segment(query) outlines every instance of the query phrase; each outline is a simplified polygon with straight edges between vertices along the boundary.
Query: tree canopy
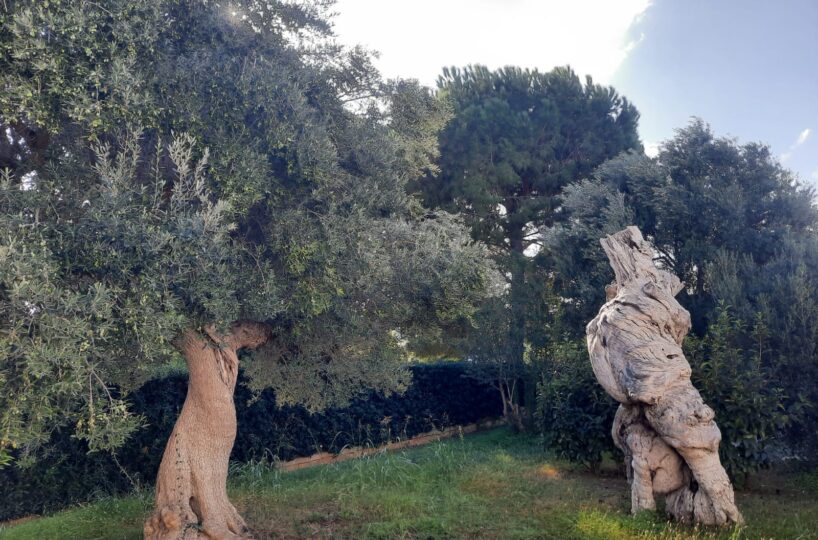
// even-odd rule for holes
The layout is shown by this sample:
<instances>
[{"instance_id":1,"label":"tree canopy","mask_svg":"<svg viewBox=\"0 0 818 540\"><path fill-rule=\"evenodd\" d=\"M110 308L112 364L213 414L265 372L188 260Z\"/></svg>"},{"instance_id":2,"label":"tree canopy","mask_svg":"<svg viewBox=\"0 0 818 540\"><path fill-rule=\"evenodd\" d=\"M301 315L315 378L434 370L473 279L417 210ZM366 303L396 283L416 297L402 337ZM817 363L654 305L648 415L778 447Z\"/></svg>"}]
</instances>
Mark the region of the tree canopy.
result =
<instances>
[{"instance_id":1,"label":"tree canopy","mask_svg":"<svg viewBox=\"0 0 818 540\"><path fill-rule=\"evenodd\" d=\"M791 242L811 237L818 219L813 189L801 183L772 156L768 147L759 143L738 144L735 140L717 137L703 121L695 120L662 145L656 159L633 153L625 154L600 166L590 179L568 186L563 212L569 217L567 226L560 224L549 232L549 249L545 253L557 262L558 288L584 307L580 318L586 318L605 297L597 281L607 279L587 271L594 261L601 261L601 249L594 240L627 222L634 223L650 236L657 249L657 261L675 273L687 285L680 298L694 315L694 331L702 332L720 297L720 268L725 257L748 257L756 267L762 267L781 257ZM587 297L585 291L591 292L596 298ZM758 293L748 291L750 298Z\"/></svg>"},{"instance_id":2,"label":"tree canopy","mask_svg":"<svg viewBox=\"0 0 818 540\"><path fill-rule=\"evenodd\" d=\"M46 441L53 429L69 425L95 449L116 446L140 421L127 412L127 391L155 374L158 366L179 361L173 342L184 330L248 319L269 324L274 339L246 361L254 388L273 386L281 402L301 402L314 409L345 401L365 387L391 391L406 385L405 360L414 338L469 326L476 305L488 294L494 273L481 246L472 241L459 219L442 211L430 212L405 190L408 182L432 166L436 148L428 143L447 115L427 91L413 82L383 83L364 49L345 50L333 42L326 12L331 2L222 2L177 0L142 3L116 0L104 3L12 0L0 9L0 127L5 134L1 152L0 227L0 452L25 457Z\"/></svg>"},{"instance_id":3,"label":"tree canopy","mask_svg":"<svg viewBox=\"0 0 818 540\"><path fill-rule=\"evenodd\" d=\"M508 295L497 305L487 306L477 335L467 340L466 351L473 359L484 359L493 364L511 381L516 380L523 365L526 346L543 337L542 327L549 311L546 300L551 279L547 265L534 265L533 254L539 249L542 231L561 219L560 200L563 187L590 174L600 164L627 149L642 149L637 134L638 111L612 88L594 84L589 76L584 83L568 66L547 72L510 67L492 71L480 65L445 69L438 82L438 97L453 106L453 117L440 134L440 174L426 177L420 186L428 203L461 214L471 229L473 238L488 245L492 256L507 279ZM486 339L498 341L487 348Z\"/></svg>"}]
</instances>

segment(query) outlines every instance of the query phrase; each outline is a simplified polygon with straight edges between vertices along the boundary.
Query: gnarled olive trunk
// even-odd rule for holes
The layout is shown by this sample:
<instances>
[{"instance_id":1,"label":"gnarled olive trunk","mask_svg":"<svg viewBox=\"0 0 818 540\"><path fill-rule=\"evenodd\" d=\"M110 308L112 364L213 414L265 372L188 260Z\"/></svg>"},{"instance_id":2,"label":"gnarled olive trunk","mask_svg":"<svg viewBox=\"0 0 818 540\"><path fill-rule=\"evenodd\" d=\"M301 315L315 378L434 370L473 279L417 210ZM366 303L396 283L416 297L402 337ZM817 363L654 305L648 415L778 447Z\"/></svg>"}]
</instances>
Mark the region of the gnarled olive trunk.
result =
<instances>
[{"instance_id":1,"label":"gnarled olive trunk","mask_svg":"<svg viewBox=\"0 0 818 540\"><path fill-rule=\"evenodd\" d=\"M233 323L228 335L219 335L211 325L202 332L187 330L175 343L185 357L189 372L188 392L182 410L168 441L159 470L156 486L156 509L144 526L145 540L198 539L238 539L250 537L246 524L227 498L226 485L229 458L236 435L236 415L233 397L238 371L238 350L245 347L254 348L264 343L271 336L267 325L248 321Z\"/></svg>"},{"instance_id":2,"label":"gnarled olive trunk","mask_svg":"<svg viewBox=\"0 0 818 540\"><path fill-rule=\"evenodd\" d=\"M654 495L666 495L666 511L679 520L711 525L741 523L743 519L735 503L732 485L720 461L718 451L721 435L712 412L690 381L691 369L682 351L682 343L690 327L690 315L674 298L683 286L677 277L653 265L653 249L635 226L624 230L601 240L617 279L606 291L608 300L599 313L587 326L587 342L593 370L597 379L609 394L621 404L615 418L613 430L614 442L625 454L632 494L632 512L655 508Z\"/></svg>"}]
</instances>

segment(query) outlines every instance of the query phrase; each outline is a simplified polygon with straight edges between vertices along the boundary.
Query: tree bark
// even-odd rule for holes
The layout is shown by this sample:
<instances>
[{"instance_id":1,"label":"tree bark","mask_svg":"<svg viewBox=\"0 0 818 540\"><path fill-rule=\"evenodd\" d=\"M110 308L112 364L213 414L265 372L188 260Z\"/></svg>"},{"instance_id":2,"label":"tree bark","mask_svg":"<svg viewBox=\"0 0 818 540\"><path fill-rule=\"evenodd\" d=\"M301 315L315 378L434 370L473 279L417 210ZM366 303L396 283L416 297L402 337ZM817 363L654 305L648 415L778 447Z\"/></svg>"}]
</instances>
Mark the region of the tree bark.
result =
<instances>
[{"instance_id":1,"label":"tree bark","mask_svg":"<svg viewBox=\"0 0 818 540\"><path fill-rule=\"evenodd\" d=\"M236 437L236 415L233 397L238 371L238 351L243 348L256 348L270 338L270 329L266 325L249 321L240 321L233 324L228 334L219 336L212 325L205 328L203 333L188 329L174 342L184 356L189 370L188 392L181 412L168 441L159 470L156 486L156 506L154 512L144 525L144 539L149 540L196 539L230 540L251 538L248 528L227 497L226 484L229 457Z\"/></svg>"},{"instance_id":2,"label":"tree bark","mask_svg":"<svg viewBox=\"0 0 818 540\"><path fill-rule=\"evenodd\" d=\"M690 315L674 298L683 287L678 277L653 265L653 249L636 227L629 227L601 241L615 273L616 281L606 289L607 301L598 314L587 326L587 342L593 370L597 379L610 395L620 403L613 429L614 442L624 451L632 493L632 512L655 508L654 495L667 494L666 511L677 519L711 525L741 523L743 519L734 501L733 487L719 459L718 450L721 437L714 415L690 381L691 369L680 347L690 327Z\"/></svg>"},{"instance_id":3,"label":"tree bark","mask_svg":"<svg viewBox=\"0 0 818 540\"><path fill-rule=\"evenodd\" d=\"M519 404L515 402L516 397L516 382L509 384L508 380L501 378L498 382L498 388L500 393L503 409L503 417L507 424L511 426L516 430L521 433L526 431L526 427L524 423L521 408Z\"/></svg>"}]
</instances>

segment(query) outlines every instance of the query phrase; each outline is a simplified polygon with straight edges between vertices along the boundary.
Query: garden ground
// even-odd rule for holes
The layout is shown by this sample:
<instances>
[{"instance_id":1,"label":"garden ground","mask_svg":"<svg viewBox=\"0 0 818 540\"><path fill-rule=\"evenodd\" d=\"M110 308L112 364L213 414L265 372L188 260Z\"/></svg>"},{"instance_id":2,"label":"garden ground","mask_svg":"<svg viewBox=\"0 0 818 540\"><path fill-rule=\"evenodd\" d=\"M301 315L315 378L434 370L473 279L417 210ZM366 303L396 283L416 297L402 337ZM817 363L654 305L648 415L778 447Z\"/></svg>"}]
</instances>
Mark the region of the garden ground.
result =
<instances>
[{"instance_id":1,"label":"garden ground","mask_svg":"<svg viewBox=\"0 0 818 540\"><path fill-rule=\"evenodd\" d=\"M621 474L612 470L597 477L544 453L536 438L516 435L504 428L471 436L435 443L425 447L284 474L264 464L239 465L231 471L230 496L258 538L423 539L461 538L478 539L652 539L733 538L818 539L818 473L765 473L754 477L749 487L738 491L737 498L748 524L742 528L715 531L672 524L656 514L647 513L634 518L628 514L629 500L627 484ZM152 494L148 491L134 496L103 500L0 530L0 539L141 539L142 522L151 510Z\"/></svg>"}]
</instances>

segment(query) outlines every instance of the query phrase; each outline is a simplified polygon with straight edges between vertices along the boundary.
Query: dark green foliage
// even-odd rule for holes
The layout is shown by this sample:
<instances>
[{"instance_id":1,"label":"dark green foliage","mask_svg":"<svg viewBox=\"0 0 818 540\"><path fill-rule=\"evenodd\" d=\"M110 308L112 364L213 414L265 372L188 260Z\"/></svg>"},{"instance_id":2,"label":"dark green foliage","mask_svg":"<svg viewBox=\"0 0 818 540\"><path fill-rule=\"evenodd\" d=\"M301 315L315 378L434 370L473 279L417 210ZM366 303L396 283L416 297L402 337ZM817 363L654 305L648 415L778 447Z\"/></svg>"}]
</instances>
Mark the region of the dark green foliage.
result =
<instances>
[{"instance_id":1,"label":"dark green foliage","mask_svg":"<svg viewBox=\"0 0 818 540\"><path fill-rule=\"evenodd\" d=\"M577 338L584 336L585 325L594 317L605 300L605 288L612 280L611 268L598 240L633 224L634 209L626 205L624 195L607 184L592 180L583 180L565 187L562 194L562 211L565 221L549 229L544 236L545 248L538 258L545 261L554 270L552 286L558 297L570 299L570 302L558 302L564 330ZM621 163L628 164L633 160L644 159L634 154L630 153L601 165L596 172L597 176Z\"/></svg>"},{"instance_id":2,"label":"dark green foliage","mask_svg":"<svg viewBox=\"0 0 818 540\"><path fill-rule=\"evenodd\" d=\"M600 166L590 180L576 184L570 188L565 210L578 222L555 229L546 256L559 259L557 287L559 293L578 302L581 317L586 323L595 312L592 305L604 297L598 287L600 271L613 275L598 262L606 260L597 245L599 237L620 226L624 215L656 245L658 262L677 274L687 286L679 295L680 302L692 313L695 333L703 334L717 303L712 266L725 252L750 261L756 268L766 265L790 249L788 244L810 235L818 221L818 211L813 205L814 189L800 183L775 160L768 147L755 143L740 145L733 139L717 138L702 120L695 120L662 145L656 160L634 153L624 154ZM745 289L743 295L757 303L761 291ZM588 251L580 250L586 243L591 244ZM588 301L593 293L596 301Z\"/></svg>"},{"instance_id":3,"label":"dark green foliage","mask_svg":"<svg viewBox=\"0 0 818 540\"><path fill-rule=\"evenodd\" d=\"M765 264L758 266L750 256L721 251L710 268L713 294L716 300L730 306L731 316L739 320L743 327L752 328L760 316L766 329L765 349L761 359L762 369L768 373L771 382L782 389L789 422L785 433L788 443L797 456L814 461L818 459L818 343L818 239L813 232L793 232L779 245L779 254Z\"/></svg>"},{"instance_id":4,"label":"dark green foliage","mask_svg":"<svg viewBox=\"0 0 818 540\"><path fill-rule=\"evenodd\" d=\"M685 344L685 352L693 370L692 381L710 407L714 409L722 437L720 452L722 462L733 478L740 478L770 464L771 458L769 451L790 420L785 407L787 402L784 387L773 375L766 358L770 354L768 329L762 317L757 316L752 328L746 328L739 319L734 318L726 305L722 304L717 308L715 321L711 324L704 338L689 337Z\"/></svg>"},{"instance_id":5,"label":"dark green foliage","mask_svg":"<svg viewBox=\"0 0 818 540\"><path fill-rule=\"evenodd\" d=\"M548 349L541 352L543 369L541 381L537 384L537 400L536 419L546 447L555 451L558 455L587 466L593 470L597 469L606 453L618 455L610 433L617 404L604 390L595 379L584 342L566 341L554 342Z\"/></svg>"},{"instance_id":6,"label":"dark green foliage","mask_svg":"<svg viewBox=\"0 0 818 540\"><path fill-rule=\"evenodd\" d=\"M268 390L262 393L259 401L253 401L247 392L236 397L240 406L239 421L239 433L232 457L239 461L277 457L284 460L321 451L337 452L347 446L373 446L392 440L406 438L446 426L467 424L489 417L498 417L501 412L499 397L487 386L468 378L465 363L444 363L416 365L411 368L413 383L403 395L386 396L373 392L355 400L347 408L330 408L320 413L310 414L302 407L292 406L276 407L274 394Z\"/></svg>"},{"instance_id":7,"label":"dark green foliage","mask_svg":"<svg viewBox=\"0 0 818 540\"><path fill-rule=\"evenodd\" d=\"M440 95L454 105L454 117L441 134L441 175L427 181L425 193L430 202L464 211L475 236L503 250L520 252L533 243L532 237L515 237L530 223L537 229L556 220L557 196L565 185L589 175L599 164L628 148L641 148L636 131L638 115L634 107L611 88L594 84L589 78L584 84L570 68L558 68L546 73L511 67L492 71L480 66L446 70L439 81ZM505 240L510 238L522 244L509 246Z\"/></svg>"},{"instance_id":8,"label":"dark green foliage","mask_svg":"<svg viewBox=\"0 0 818 540\"><path fill-rule=\"evenodd\" d=\"M243 385L237 387L238 434L231 459L238 462L279 459L287 460L321 451L338 452L346 446L375 446L391 440L403 439L438 428L466 424L502 414L499 396L493 389L466 376L464 363L437 363L412 366L413 383L404 395L387 397L374 392L354 400L347 408L331 408L313 415L301 406L278 406L272 390L266 390L256 397ZM116 461L108 451L88 453L87 443L72 436L70 430L61 430L53 434L47 454L27 468L10 467L0 471L0 484L4 488L3 503L0 507L0 521L28 514L49 512L100 495L127 492L133 487L128 477L142 486L152 485L168 438L184 401L187 383L185 375L175 375L150 381L129 397L133 411L145 417L146 425L116 451Z\"/></svg>"}]
</instances>

